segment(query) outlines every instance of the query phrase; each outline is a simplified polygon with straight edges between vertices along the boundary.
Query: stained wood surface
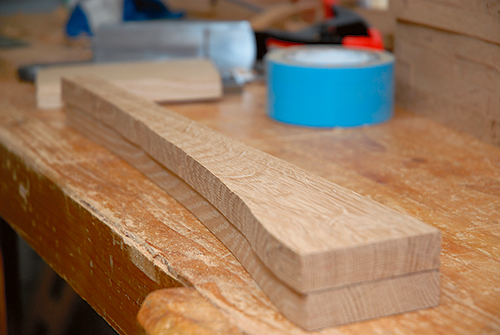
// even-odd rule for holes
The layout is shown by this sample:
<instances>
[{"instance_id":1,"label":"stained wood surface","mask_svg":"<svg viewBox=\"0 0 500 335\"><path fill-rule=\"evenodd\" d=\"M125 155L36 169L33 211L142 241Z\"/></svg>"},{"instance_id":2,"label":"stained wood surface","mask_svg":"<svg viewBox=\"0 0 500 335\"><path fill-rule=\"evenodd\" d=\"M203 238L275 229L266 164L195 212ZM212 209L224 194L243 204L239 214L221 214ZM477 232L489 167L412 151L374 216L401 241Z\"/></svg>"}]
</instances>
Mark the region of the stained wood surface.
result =
<instances>
[{"instance_id":1,"label":"stained wood surface","mask_svg":"<svg viewBox=\"0 0 500 335\"><path fill-rule=\"evenodd\" d=\"M68 124L95 142L108 148L135 167L181 203L189 210L226 245L285 316L307 329L314 329L424 308L435 306L439 300L439 272L435 270L423 271L412 274L374 282L362 283L302 295L295 292L284 285L267 268L252 249L245 237L215 208L198 193L174 174L162 166L145 153L141 148L131 143L112 128L104 124L91 115L71 106L66 106ZM143 314L148 314L147 309Z\"/></svg>"},{"instance_id":2,"label":"stained wood surface","mask_svg":"<svg viewBox=\"0 0 500 335\"><path fill-rule=\"evenodd\" d=\"M500 146L500 45L471 37L413 24L398 22L397 26L396 55L396 99L397 103L410 110L432 118L447 125L469 133L482 140Z\"/></svg>"},{"instance_id":3,"label":"stained wood surface","mask_svg":"<svg viewBox=\"0 0 500 335\"><path fill-rule=\"evenodd\" d=\"M67 127L62 110L36 111L33 86L9 82L0 82L0 141L1 145L0 212L30 243L91 305L123 334L134 334L133 318L146 294L160 286L147 278L164 278L168 275L187 285L194 285L199 293L215 306L240 329L248 334L306 334L301 329L286 320L226 248L189 212L135 169L111 153ZM443 249L441 255L441 301L439 307L323 330L319 334L399 333L412 334L428 333L495 334L500 330L499 253L500 233L498 225L500 221L500 149L403 110L397 110L394 120L380 126L355 129L317 130L286 126L269 120L265 114L265 86L251 83L241 96L230 96L217 103L170 104L169 108L225 134L285 160L439 228L443 234Z\"/></svg>"},{"instance_id":4,"label":"stained wood surface","mask_svg":"<svg viewBox=\"0 0 500 335\"><path fill-rule=\"evenodd\" d=\"M220 76L214 65L209 60L195 59L186 60L154 61L115 63L87 63L79 65L52 66L39 70L36 80L37 107L43 109L58 108L62 107L61 90L61 77L86 74L98 76L103 79L111 81L115 84L137 95L156 102L173 102L217 99L222 96L222 85Z\"/></svg>"}]
</instances>

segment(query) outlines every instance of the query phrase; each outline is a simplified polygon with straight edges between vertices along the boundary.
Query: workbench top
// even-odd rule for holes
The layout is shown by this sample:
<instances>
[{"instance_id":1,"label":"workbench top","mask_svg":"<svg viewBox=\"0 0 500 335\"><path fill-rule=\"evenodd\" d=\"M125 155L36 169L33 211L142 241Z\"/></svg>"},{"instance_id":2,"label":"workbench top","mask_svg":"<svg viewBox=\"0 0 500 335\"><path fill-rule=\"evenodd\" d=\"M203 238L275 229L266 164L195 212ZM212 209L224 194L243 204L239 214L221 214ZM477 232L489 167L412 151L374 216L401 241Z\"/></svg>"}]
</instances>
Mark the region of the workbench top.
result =
<instances>
[{"instance_id":1,"label":"workbench top","mask_svg":"<svg viewBox=\"0 0 500 335\"><path fill-rule=\"evenodd\" d=\"M263 334L303 334L307 333L283 317L230 252L188 211L139 172L110 152L66 126L64 110L36 110L34 86L17 82L6 74L0 81L0 215L100 314L121 334L136 333L136 317L147 294L157 289L184 286L201 297L200 309L217 314L228 328L228 333ZM274 122L265 115L266 89L264 83L253 83L246 86L242 94L227 95L221 101L164 105L170 109L256 148L289 162L440 229L442 233L441 276L441 302L438 307L322 330L321 334L499 334L500 327L500 149L403 110L397 110L393 120L377 126L345 129L316 129L295 127ZM141 312L141 323L150 334L162 334L161 312L167 290L151 296ZM178 308L178 319L185 321L185 329L200 333L196 321L188 322L192 307L187 298L184 308Z\"/></svg>"}]
</instances>

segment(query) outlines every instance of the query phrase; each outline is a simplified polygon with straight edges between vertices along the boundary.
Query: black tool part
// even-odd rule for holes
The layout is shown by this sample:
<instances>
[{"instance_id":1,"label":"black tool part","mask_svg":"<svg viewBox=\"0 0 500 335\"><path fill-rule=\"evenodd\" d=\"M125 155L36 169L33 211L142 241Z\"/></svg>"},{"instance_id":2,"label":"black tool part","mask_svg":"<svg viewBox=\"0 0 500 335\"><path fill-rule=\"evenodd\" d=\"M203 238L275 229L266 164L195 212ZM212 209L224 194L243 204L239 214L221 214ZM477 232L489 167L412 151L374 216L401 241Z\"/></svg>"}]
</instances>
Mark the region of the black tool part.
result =
<instances>
[{"instance_id":1,"label":"black tool part","mask_svg":"<svg viewBox=\"0 0 500 335\"><path fill-rule=\"evenodd\" d=\"M334 17L328 20L302 30L297 32L289 32L273 29L260 32L255 32L257 44L257 59L261 60L267 51L267 42L269 38L287 43L308 44L341 44L342 40L345 36L368 36L368 30L369 26L365 20L358 14L350 10L337 6L333 6Z\"/></svg>"},{"instance_id":2,"label":"black tool part","mask_svg":"<svg viewBox=\"0 0 500 335\"><path fill-rule=\"evenodd\" d=\"M42 68L45 67L41 64L31 64L29 65L25 65L18 67L17 71L18 77L19 80L25 82L34 83L36 79L37 72Z\"/></svg>"},{"instance_id":3,"label":"black tool part","mask_svg":"<svg viewBox=\"0 0 500 335\"><path fill-rule=\"evenodd\" d=\"M78 65L93 62L88 60L86 61L74 61L54 63L44 63L32 64L22 65L18 67L17 71L18 79L25 82L33 83L35 82L38 71L46 67L55 66Z\"/></svg>"}]
</instances>

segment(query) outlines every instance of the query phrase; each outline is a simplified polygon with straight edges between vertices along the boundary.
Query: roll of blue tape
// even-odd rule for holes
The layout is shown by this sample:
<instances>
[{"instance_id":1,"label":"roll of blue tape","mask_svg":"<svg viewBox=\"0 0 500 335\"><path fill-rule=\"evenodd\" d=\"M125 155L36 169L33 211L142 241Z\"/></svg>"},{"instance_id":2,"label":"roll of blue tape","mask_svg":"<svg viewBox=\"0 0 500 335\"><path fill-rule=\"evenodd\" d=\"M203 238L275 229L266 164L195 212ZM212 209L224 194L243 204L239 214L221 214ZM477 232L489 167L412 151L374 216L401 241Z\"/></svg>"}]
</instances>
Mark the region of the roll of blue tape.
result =
<instances>
[{"instance_id":1,"label":"roll of blue tape","mask_svg":"<svg viewBox=\"0 0 500 335\"><path fill-rule=\"evenodd\" d=\"M301 46L270 51L266 56L268 95L268 113L271 118L283 122L298 125L318 127L333 127L337 126L348 127L376 124L390 119L393 115L394 103L394 89L393 78L394 58L391 53L383 51L370 51L358 49L349 49L338 46Z\"/></svg>"}]
</instances>

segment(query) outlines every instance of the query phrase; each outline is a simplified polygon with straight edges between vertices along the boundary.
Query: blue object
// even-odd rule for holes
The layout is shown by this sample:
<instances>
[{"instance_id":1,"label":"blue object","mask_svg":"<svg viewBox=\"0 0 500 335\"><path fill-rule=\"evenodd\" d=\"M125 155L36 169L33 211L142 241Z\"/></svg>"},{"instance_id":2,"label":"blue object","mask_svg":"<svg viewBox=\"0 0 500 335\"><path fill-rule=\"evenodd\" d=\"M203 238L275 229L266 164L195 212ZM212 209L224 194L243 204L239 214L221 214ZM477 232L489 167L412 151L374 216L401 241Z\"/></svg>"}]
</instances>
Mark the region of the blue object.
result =
<instances>
[{"instance_id":1,"label":"blue object","mask_svg":"<svg viewBox=\"0 0 500 335\"><path fill-rule=\"evenodd\" d=\"M92 34L88 20L84 12L79 4L78 4L73 10L66 26L66 34L72 37L76 37L83 33L92 36Z\"/></svg>"},{"instance_id":2,"label":"blue object","mask_svg":"<svg viewBox=\"0 0 500 335\"><path fill-rule=\"evenodd\" d=\"M90 25L93 17L100 16L99 24L116 24L123 21L140 21L160 19L178 19L184 17L185 12L173 12L168 9L162 1L158 0L123 0L123 14L117 10L121 10L121 6L116 6L117 11L111 12L110 16L102 20L102 13L95 13L99 10L100 6L95 6L102 1L110 1L106 0L82 1L78 2L74 8L66 25L66 34L71 37L76 37L81 34L94 35L92 30L99 27ZM92 1L92 5L88 4Z\"/></svg>"},{"instance_id":3,"label":"blue object","mask_svg":"<svg viewBox=\"0 0 500 335\"><path fill-rule=\"evenodd\" d=\"M184 17L184 12L172 12L166 7L162 1L158 0L124 0L123 5L123 21L138 21L158 19L176 19Z\"/></svg>"},{"instance_id":4,"label":"blue object","mask_svg":"<svg viewBox=\"0 0 500 335\"><path fill-rule=\"evenodd\" d=\"M394 96L393 73L394 57L387 52L354 51L340 47L331 46L306 46L273 51L266 55L268 90L268 112L270 117L279 121L297 125L317 127L350 127L380 123L388 120L392 117L394 108ZM325 59L324 55L317 54L333 48L342 54L345 50L349 50L346 55L350 58L339 61ZM361 62L357 64L356 59L352 60L351 52L364 54L355 55Z\"/></svg>"}]
</instances>

